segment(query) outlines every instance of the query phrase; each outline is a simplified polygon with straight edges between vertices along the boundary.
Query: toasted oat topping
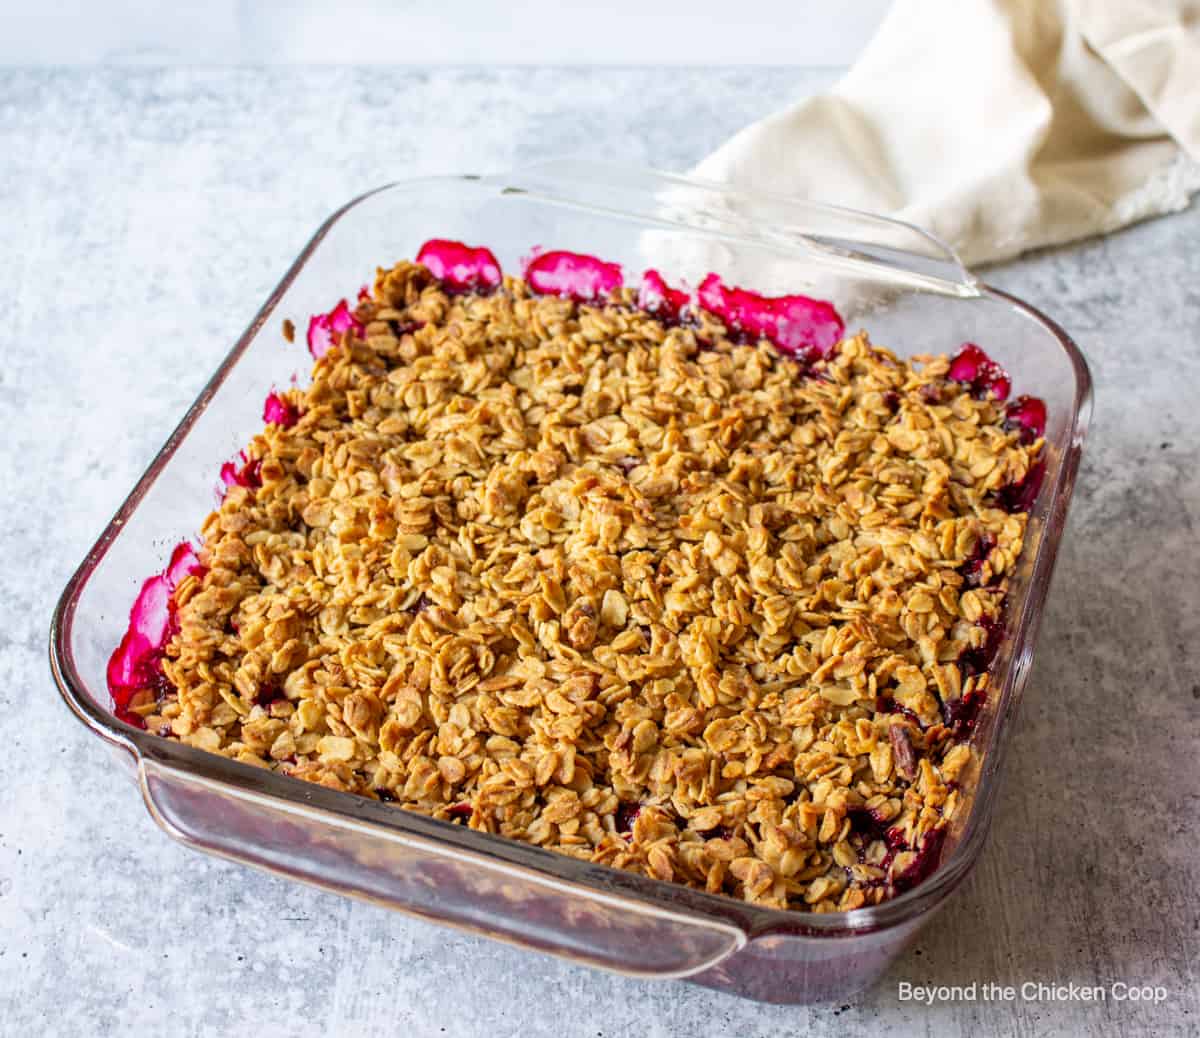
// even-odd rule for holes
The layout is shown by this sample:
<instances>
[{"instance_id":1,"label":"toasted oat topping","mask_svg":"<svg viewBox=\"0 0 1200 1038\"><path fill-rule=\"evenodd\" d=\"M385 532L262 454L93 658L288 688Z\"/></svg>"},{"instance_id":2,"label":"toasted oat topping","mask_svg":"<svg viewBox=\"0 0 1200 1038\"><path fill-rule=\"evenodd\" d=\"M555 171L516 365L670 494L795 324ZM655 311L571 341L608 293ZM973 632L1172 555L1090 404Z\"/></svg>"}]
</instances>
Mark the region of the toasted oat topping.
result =
<instances>
[{"instance_id":1,"label":"toasted oat topping","mask_svg":"<svg viewBox=\"0 0 1200 1038\"><path fill-rule=\"evenodd\" d=\"M150 729L241 761L564 853L772 906L825 911L877 903L920 878L921 860L959 804L956 780L972 759L951 708L986 692L988 675L973 665L995 632L1008 574L1021 550L1027 517L997 508L995 492L1024 480L1042 445L1005 428L1001 406L948 379L945 356L902 361L857 334L809 369L762 342L736 342L709 313L670 328L637 308L628 289L602 304L539 296L513 278L492 294L447 294L425 267L403 262L381 273L346 329L314 366L312 386L278 394L277 416L244 452L261 485L234 483L202 529L203 576L187 575L174 590L179 625L163 665L174 694L140 707Z\"/></svg>"}]
</instances>

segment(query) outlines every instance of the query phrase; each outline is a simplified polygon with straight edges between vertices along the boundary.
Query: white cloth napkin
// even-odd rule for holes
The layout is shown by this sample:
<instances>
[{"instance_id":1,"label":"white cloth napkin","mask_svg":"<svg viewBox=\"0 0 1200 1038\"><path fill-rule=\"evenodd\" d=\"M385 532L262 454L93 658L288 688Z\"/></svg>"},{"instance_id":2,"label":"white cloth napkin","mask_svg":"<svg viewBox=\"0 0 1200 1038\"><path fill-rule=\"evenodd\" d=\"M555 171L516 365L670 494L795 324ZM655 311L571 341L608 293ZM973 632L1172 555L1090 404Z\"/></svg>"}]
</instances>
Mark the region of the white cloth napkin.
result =
<instances>
[{"instance_id":1,"label":"white cloth napkin","mask_svg":"<svg viewBox=\"0 0 1200 1038\"><path fill-rule=\"evenodd\" d=\"M695 173L709 179L891 215L931 231L954 248L968 265L1003 259L1031 249L1104 233L1140 219L1183 208L1200 183L1200 3L1181 0L898 0L858 62L829 93L811 98L746 128L701 163Z\"/></svg>"}]
</instances>

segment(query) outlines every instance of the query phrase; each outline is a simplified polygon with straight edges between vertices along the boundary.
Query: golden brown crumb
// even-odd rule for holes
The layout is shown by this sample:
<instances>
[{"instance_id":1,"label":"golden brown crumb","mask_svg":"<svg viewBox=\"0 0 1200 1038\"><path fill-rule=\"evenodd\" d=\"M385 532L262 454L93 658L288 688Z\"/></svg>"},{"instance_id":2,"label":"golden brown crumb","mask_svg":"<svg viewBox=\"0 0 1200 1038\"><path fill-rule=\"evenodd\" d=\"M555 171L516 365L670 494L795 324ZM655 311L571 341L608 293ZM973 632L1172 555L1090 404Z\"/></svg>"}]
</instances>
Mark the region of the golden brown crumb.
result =
<instances>
[{"instance_id":1,"label":"golden brown crumb","mask_svg":"<svg viewBox=\"0 0 1200 1038\"><path fill-rule=\"evenodd\" d=\"M295 325L291 319L284 319L282 326L282 333L285 340L289 343L293 343L295 339Z\"/></svg>"},{"instance_id":2,"label":"golden brown crumb","mask_svg":"<svg viewBox=\"0 0 1200 1038\"><path fill-rule=\"evenodd\" d=\"M924 836L953 816L970 751L943 723L942 704L986 688L987 677L960 669L959 656L985 641L1024 538L1026 517L993 506L993 492L1024 477L1039 450L1004 429L1002 408L946 380L945 357L901 361L858 334L810 374L765 343L738 344L706 313L695 327L668 327L633 307L628 293L606 306L532 295L520 280L489 296L447 295L424 268L404 262L381 274L356 313L365 326L315 363L312 386L283 394L303 415L294 427L267 426L246 452L261 463L261 488L232 487L202 528L205 575L177 588L180 626L164 667L178 694L156 706L147 726L220 754L586 859L768 905L823 911L875 903L892 894ZM995 543L973 588L959 572L983 538Z\"/></svg>"}]
</instances>

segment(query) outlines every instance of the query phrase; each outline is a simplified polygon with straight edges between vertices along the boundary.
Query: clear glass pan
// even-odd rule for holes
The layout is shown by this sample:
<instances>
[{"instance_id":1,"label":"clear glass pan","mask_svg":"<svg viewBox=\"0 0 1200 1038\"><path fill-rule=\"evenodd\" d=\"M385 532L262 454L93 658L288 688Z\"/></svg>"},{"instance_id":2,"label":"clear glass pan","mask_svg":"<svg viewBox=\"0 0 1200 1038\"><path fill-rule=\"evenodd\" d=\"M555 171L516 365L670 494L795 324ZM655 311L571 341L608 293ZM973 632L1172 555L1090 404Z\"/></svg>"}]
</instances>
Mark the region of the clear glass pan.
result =
<instances>
[{"instance_id":1,"label":"clear glass pan","mask_svg":"<svg viewBox=\"0 0 1200 1038\"><path fill-rule=\"evenodd\" d=\"M564 161L501 177L421 180L391 184L347 204L318 230L184 418L66 586L52 622L50 652L54 676L71 711L132 767L151 815L170 835L191 846L478 933L633 976L688 979L757 999L788 1003L846 999L873 982L973 867L989 829L1012 718L1022 696L1091 408L1090 378L1080 351L1057 325L1023 302L980 284L937 242L913 228L872 216L793 200L748 195L709 184L618 166ZM285 317L303 329L308 318L372 279L376 265L411 256L434 236L490 246L509 272L533 246L572 249L621 262L630 282L649 265L694 285L711 269L730 282L766 292L808 292L834 301L848 322L900 354L953 351L966 339L977 342L1012 374L1015 391L1042 397L1048 406L1046 472L1009 599L1005 640L994 665L992 694L973 735L979 763L963 783L967 806L955 819L938 870L918 887L876 907L825 915L767 909L575 860L270 773L136 730L112 716L104 671L143 578L161 569L173 545L191 535L212 506L218 466L260 430L263 395L307 369L307 353L283 345L278 328Z\"/></svg>"}]
</instances>

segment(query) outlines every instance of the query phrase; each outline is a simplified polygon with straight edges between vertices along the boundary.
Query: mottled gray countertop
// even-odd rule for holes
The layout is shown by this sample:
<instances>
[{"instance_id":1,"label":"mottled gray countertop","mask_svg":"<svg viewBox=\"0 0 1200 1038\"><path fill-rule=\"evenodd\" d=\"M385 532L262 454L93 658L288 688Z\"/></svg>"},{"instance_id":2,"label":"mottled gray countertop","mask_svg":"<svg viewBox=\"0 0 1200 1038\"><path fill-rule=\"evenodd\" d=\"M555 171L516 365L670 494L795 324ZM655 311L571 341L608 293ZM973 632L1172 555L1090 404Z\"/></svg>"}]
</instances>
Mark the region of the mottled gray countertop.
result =
<instances>
[{"instance_id":1,"label":"mottled gray countertop","mask_svg":"<svg viewBox=\"0 0 1200 1038\"><path fill-rule=\"evenodd\" d=\"M153 825L126 776L61 705L44 660L52 604L73 568L315 225L343 200L387 180L415 174L501 170L538 157L584 151L682 169L743 124L831 77L780 70L449 71L128 69L60 72L0 71L0 257L6 307L0 323L0 466L9 497L0 539L4 573L0 612L0 1032L17 1035L532 1035L1059 1034L1196 1034L1200 1029L1200 753L1200 596L1196 558L1200 503L1200 212L1196 208L1081 247L1044 254L991 272L993 282L1042 306L1075 335L1089 356L1097 384L1096 418L989 847L972 878L878 987L854 1007L782 1008L754 1004L687 985L628 981L481 941L199 855L174 844ZM898 982L922 983L1151 983L1167 989L1163 1004L951 1003L925 1008L898 1001Z\"/></svg>"}]
</instances>

